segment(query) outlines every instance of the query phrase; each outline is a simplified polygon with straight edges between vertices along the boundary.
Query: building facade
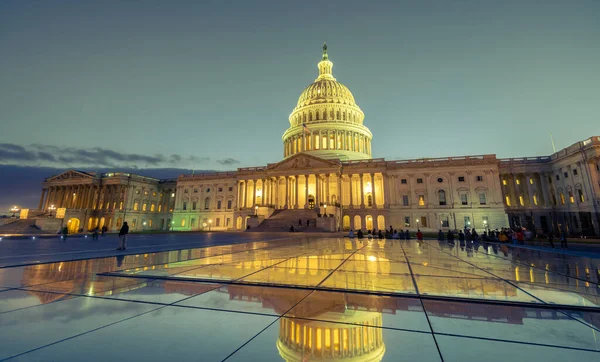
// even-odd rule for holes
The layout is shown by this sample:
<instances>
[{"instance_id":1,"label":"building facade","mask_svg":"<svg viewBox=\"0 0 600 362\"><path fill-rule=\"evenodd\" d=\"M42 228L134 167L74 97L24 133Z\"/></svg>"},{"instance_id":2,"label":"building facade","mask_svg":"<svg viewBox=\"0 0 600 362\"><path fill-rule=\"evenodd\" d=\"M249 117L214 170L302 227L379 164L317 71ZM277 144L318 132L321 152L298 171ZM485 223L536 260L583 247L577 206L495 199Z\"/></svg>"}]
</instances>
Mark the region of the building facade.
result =
<instances>
[{"instance_id":1,"label":"building facade","mask_svg":"<svg viewBox=\"0 0 600 362\"><path fill-rule=\"evenodd\" d=\"M301 94L289 118L290 126L283 135L283 161L265 166L240 168L235 171L180 176L175 180L161 180L121 173L96 175L73 171L46 179L39 210L46 212L51 208L66 208L64 218L88 230L97 225L107 225L110 230L117 230L125 219L134 230L285 230L293 225L301 229L310 227L326 231L358 229L368 230L389 228L433 231L464 228L491 229L512 226L521 226L542 231L565 229L575 233L598 234L600 221L598 210L600 197L600 137L593 137L547 157L515 159L499 159L492 155L390 161L371 157L372 134L364 123L365 117L348 88L333 78L333 65L324 46L318 77Z\"/></svg>"}]
</instances>

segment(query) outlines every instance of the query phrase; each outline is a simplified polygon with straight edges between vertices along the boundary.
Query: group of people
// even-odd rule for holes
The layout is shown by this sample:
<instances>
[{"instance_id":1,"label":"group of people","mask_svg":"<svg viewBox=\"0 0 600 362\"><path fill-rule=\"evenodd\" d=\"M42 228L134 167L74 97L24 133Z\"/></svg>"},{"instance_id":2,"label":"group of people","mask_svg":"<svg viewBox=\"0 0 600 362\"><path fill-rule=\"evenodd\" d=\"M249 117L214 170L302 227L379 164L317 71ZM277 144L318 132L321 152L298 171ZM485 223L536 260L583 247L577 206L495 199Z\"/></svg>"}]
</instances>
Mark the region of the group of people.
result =
<instances>
[{"instance_id":1,"label":"group of people","mask_svg":"<svg viewBox=\"0 0 600 362\"><path fill-rule=\"evenodd\" d=\"M127 223L128 222L124 222L119 232L119 245L117 250L125 250L126 246L127 236L129 232L129 227ZM96 227L91 231L92 240L98 240L99 232L101 233L102 237L104 237L108 231L108 226L104 226L101 228ZM59 230L58 234L60 234L63 241L66 241L69 232L67 227L63 227Z\"/></svg>"},{"instance_id":2,"label":"group of people","mask_svg":"<svg viewBox=\"0 0 600 362\"><path fill-rule=\"evenodd\" d=\"M96 240L97 241L99 237L99 232L101 232L101 236L103 237L106 236L107 230L108 232L108 228L105 224L100 230L98 227L95 227L92 231L91 236L92 234L92 240Z\"/></svg>"},{"instance_id":3,"label":"group of people","mask_svg":"<svg viewBox=\"0 0 600 362\"><path fill-rule=\"evenodd\" d=\"M365 237L365 236L369 239L375 238L382 239L388 239L409 240L411 239L411 235L408 229L406 230L397 230L390 226L390 228L384 231L380 229L380 230L372 229L374 230L369 230L365 233L360 229L358 229L355 235L353 228L349 232L348 237L353 238L355 237L361 239ZM418 240L423 240L423 233L418 229L415 235Z\"/></svg>"}]
</instances>

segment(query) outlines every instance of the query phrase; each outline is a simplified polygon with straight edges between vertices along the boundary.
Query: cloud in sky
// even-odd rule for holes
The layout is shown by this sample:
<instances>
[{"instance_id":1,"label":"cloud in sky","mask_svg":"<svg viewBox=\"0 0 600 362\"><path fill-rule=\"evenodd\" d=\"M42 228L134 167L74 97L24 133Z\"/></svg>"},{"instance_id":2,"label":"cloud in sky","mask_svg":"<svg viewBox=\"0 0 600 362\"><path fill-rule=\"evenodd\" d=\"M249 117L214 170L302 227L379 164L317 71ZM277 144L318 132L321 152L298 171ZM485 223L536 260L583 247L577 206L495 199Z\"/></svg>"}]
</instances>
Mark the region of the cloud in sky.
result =
<instances>
[{"instance_id":1,"label":"cloud in sky","mask_svg":"<svg viewBox=\"0 0 600 362\"><path fill-rule=\"evenodd\" d=\"M210 157L187 156L176 154L167 155L159 154L150 155L131 153L120 153L112 150L99 147L85 148L66 147L50 145L35 144L24 146L8 143L0 143L0 165L11 165L64 168L131 168L135 169L146 168L162 168L166 167L183 168L196 168L200 165L205 167L213 161ZM232 157L219 160L213 160L217 164L227 166L241 163Z\"/></svg>"}]
</instances>

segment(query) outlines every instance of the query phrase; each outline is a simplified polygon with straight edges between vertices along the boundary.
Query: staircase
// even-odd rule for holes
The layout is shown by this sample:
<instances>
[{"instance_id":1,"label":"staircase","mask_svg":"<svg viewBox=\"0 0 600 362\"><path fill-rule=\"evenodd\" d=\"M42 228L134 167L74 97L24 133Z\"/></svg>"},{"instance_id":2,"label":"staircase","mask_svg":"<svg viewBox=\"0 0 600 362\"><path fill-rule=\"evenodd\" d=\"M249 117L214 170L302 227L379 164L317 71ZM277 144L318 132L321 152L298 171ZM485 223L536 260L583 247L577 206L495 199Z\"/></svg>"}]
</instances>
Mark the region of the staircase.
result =
<instances>
[{"instance_id":1,"label":"staircase","mask_svg":"<svg viewBox=\"0 0 600 362\"><path fill-rule=\"evenodd\" d=\"M13 222L0 226L0 234L39 234L43 232L35 225L35 219L20 219Z\"/></svg>"},{"instance_id":2,"label":"staircase","mask_svg":"<svg viewBox=\"0 0 600 362\"><path fill-rule=\"evenodd\" d=\"M316 212L313 210L297 209L299 210L291 209L286 210L276 210L269 218L264 220L258 227L248 230L250 232L289 232L292 225L293 225L296 232L323 232L324 230L316 227ZM310 225L306 226L307 219L310 221ZM303 221L301 227L298 222L299 220Z\"/></svg>"}]
</instances>

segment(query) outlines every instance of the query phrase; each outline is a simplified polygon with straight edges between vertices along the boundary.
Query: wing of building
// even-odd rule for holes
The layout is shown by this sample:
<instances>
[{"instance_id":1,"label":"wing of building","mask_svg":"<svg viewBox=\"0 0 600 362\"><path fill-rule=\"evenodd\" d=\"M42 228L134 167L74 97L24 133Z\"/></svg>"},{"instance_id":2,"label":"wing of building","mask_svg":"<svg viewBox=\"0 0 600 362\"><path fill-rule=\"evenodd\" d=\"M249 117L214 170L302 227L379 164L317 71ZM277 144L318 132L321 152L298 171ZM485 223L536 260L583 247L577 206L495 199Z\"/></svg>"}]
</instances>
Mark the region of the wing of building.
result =
<instances>
[{"instance_id":1,"label":"wing of building","mask_svg":"<svg viewBox=\"0 0 600 362\"><path fill-rule=\"evenodd\" d=\"M372 157L372 134L365 124L365 117L349 89L333 77L333 65L325 45L315 81L303 90L289 118L290 126L283 135L283 161L265 166L240 168L235 171L181 176L175 180L161 180L125 173L92 174L73 170L44 180L39 209L30 215L61 217L72 231L84 231L105 226L111 231L119 229L126 220L132 231L153 230L218 230L285 231L293 227L299 231L371 230L378 229L442 230L467 228L492 229L507 227L524 227L542 232L550 230L599 235L600 231L599 201L600 197L600 137L592 137L547 157L512 159L498 159L492 154L444 158L389 161Z\"/></svg>"}]
</instances>

